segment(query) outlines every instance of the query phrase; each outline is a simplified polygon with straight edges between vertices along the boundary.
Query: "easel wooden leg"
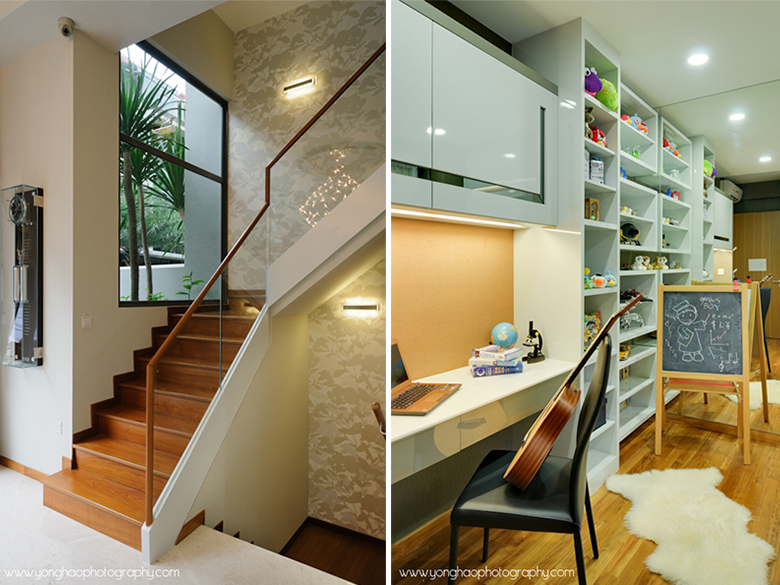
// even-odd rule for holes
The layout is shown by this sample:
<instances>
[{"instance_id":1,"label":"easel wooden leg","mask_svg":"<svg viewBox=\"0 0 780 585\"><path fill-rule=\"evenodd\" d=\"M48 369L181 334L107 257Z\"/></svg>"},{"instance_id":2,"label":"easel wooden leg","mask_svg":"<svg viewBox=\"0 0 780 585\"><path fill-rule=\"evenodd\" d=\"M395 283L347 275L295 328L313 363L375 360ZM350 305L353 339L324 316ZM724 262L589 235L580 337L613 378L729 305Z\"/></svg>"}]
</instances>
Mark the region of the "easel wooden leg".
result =
<instances>
[{"instance_id":1,"label":"easel wooden leg","mask_svg":"<svg viewBox=\"0 0 780 585\"><path fill-rule=\"evenodd\" d=\"M743 423L744 401L741 392L737 394L738 403L737 404L738 408L737 421L737 439L742 438L743 434Z\"/></svg>"},{"instance_id":2,"label":"easel wooden leg","mask_svg":"<svg viewBox=\"0 0 780 585\"><path fill-rule=\"evenodd\" d=\"M743 384L742 394L743 406L742 412L743 424L743 460L744 464L749 465L751 462L750 447L750 415L749 384L749 377Z\"/></svg>"},{"instance_id":3,"label":"easel wooden leg","mask_svg":"<svg viewBox=\"0 0 780 585\"><path fill-rule=\"evenodd\" d=\"M704 392L706 393L703 393L703 402L706 406L709 402L708 401L708 393Z\"/></svg>"},{"instance_id":4,"label":"easel wooden leg","mask_svg":"<svg viewBox=\"0 0 780 585\"><path fill-rule=\"evenodd\" d=\"M662 435L664 422L665 408L663 379L659 377L656 389L656 410L655 433L655 455L662 455Z\"/></svg>"},{"instance_id":5,"label":"easel wooden leg","mask_svg":"<svg viewBox=\"0 0 780 585\"><path fill-rule=\"evenodd\" d=\"M759 361L762 391L762 405L764 422L769 423L768 399L767 390L767 377L768 363L766 351L766 347L764 343L763 321L760 312L756 318L757 326Z\"/></svg>"},{"instance_id":6,"label":"easel wooden leg","mask_svg":"<svg viewBox=\"0 0 780 585\"><path fill-rule=\"evenodd\" d=\"M679 415L683 415L684 394L685 393L681 392L678 395L678 413Z\"/></svg>"}]
</instances>

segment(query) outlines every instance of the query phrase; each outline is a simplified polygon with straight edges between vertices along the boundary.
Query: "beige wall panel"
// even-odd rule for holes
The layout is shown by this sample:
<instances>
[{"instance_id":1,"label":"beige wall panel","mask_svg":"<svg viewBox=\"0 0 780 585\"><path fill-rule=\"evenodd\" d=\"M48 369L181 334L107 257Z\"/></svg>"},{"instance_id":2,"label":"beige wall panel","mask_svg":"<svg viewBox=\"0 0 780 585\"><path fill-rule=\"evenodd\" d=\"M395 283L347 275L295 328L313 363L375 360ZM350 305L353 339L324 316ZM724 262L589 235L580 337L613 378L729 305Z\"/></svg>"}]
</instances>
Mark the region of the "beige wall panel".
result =
<instances>
[{"instance_id":1,"label":"beige wall panel","mask_svg":"<svg viewBox=\"0 0 780 585\"><path fill-rule=\"evenodd\" d=\"M471 349L488 343L491 329L496 323L513 319L513 231L507 230L397 218L392 218L392 256L391 337L398 340L410 373L416 379L467 365Z\"/></svg>"}]
</instances>

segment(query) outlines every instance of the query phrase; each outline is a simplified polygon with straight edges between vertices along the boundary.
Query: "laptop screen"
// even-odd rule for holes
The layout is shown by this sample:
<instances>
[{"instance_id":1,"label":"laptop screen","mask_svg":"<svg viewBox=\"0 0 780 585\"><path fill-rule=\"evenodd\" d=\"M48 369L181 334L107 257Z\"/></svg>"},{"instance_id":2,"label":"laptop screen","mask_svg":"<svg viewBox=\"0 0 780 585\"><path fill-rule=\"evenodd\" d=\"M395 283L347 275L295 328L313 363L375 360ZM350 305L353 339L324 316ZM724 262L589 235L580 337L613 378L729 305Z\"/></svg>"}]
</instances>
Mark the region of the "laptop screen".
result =
<instances>
[{"instance_id":1,"label":"laptop screen","mask_svg":"<svg viewBox=\"0 0 780 585\"><path fill-rule=\"evenodd\" d=\"M409 380L409 378L407 373L397 344L391 344L391 389Z\"/></svg>"}]
</instances>

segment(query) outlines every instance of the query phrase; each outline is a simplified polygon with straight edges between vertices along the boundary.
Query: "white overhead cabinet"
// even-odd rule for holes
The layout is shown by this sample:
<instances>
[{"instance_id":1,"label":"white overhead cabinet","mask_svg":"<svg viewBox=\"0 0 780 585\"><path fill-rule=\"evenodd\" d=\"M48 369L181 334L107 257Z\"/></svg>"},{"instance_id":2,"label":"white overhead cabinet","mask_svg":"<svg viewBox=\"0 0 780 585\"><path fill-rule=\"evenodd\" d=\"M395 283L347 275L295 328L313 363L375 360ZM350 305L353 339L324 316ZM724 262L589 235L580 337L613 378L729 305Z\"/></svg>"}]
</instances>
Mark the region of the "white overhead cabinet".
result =
<instances>
[{"instance_id":1,"label":"white overhead cabinet","mask_svg":"<svg viewBox=\"0 0 780 585\"><path fill-rule=\"evenodd\" d=\"M468 40L471 31L462 31L463 37L432 21L404 4L392 2L393 63L392 72L392 131L391 154L393 164L392 203L415 206L479 216L554 225L557 221L557 95L521 74L522 65L492 46L478 47Z\"/></svg>"},{"instance_id":2,"label":"white overhead cabinet","mask_svg":"<svg viewBox=\"0 0 780 585\"><path fill-rule=\"evenodd\" d=\"M401 2L392 2L392 14L391 39L393 50L393 64L391 70L391 102L392 106L391 127L391 156L393 160L392 189L392 199L394 203L427 208L431 206L431 181L419 179L417 168L429 169L431 165L431 142L432 32L434 24L426 17Z\"/></svg>"}]
</instances>

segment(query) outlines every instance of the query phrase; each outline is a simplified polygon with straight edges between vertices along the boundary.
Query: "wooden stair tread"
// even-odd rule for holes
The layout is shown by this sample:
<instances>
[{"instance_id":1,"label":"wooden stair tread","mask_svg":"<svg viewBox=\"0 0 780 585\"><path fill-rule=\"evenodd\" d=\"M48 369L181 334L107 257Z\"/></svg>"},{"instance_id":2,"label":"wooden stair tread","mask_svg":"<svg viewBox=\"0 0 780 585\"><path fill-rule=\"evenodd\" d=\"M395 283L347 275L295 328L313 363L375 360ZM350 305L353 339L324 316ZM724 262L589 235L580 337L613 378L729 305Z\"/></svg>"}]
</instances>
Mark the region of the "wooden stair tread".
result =
<instances>
[{"instance_id":1,"label":"wooden stair tread","mask_svg":"<svg viewBox=\"0 0 780 585\"><path fill-rule=\"evenodd\" d=\"M44 485L61 492L72 495L86 502L110 511L140 526L144 521L144 493L109 480L77 469L78 470L64 470L47 477L42 481Z\"/></svg>"},{"instance_id":2,"label":"wooden stair tread","mask_svg":"<svg viewBox=\"0 0 780 585\"><path fill-rule=\"evenodd\" d=\"M154 422L155 429L171 431L184 435L191 436L200 422L194 420L171 416L165 414L155 413ZM144 425L146 424L146 413L145 409L137 408L123 404L119 404L99 411L99 415L125 420Z\"/></svg>"},{"instance_id":3,"label":"wooden stair tread","mask_svg":"<svg viewBox=\"0 0 780 585\"><path fill-rule=\"evenodd\" d=\"M75 449L85 449L93 452L131 465L137 468L145 469L146 463L146 451L144 446L99 434L73 445ZM155 450L154 459L154 468L155 474L168 478L178 463L178 458L170 454Z\"/></svg>"},{"instance_id":4,"label":"wooden stair tread","mask_svg":"<svg viewBox=\"0 0 780 585\"><path fill-rule=\"evenodd\" d=\"M214 396L217 389L206 389L188 385L177 384L173 382L155 380L155 394L164 393L185 397L190 399L210 402ZM145 376L138 376L138 377L120 382L120 385L142 391L146 390L147 381Z\"/></svg>"},{"instance_id":5,"label":"wooden stair tread","mask_svg":"<svg viewBox=\"0 0 780 585\"><path fill-rule=\"evenodd\" d=\"M216 312L195 312L191 317L191 319L195 318L212 319L219 319L221 318L235 320L242 320L253 321L258 317L255 315L250 315L234 313L221 313L214 311ZM173 313L172 317L178 319L184 316L184 312Z\"/></svg>"},{"instance_id":6,"label":"wooden stair tread","mask_svg":"<svg viewBox=\"0 0 780 585\"><path fill-rule=\"evenodd\" d=\"M194 358L190 357L166 354L158 363L160 364L171 365L176 365L194 368L199 368L213 370L220 370L220 361L216 359ZM151 359L154 353L148 353L139 357L140 361L147 362ZM233 360L222 360L222 370L226 372ZM144 364L144 369L147 367Z\"/></svg>"},{"instance_id":7,"label":"wooden stair tread","mask_svg":"<svg viewBox=\"0 0 780 585\"><path fill-rule=\"evenodd\" d=\"M215 342L219 341L219 337L202 334L180 333L182 334L177 335L176 340L202 341L203 342ZM243 343L244 339L239 337L230 337L224 336L220 339L227 344L237 344L239 345ZM162 333L154 334L158 337L167 338L170 332Z\"/></svg>"}]
</instances>

